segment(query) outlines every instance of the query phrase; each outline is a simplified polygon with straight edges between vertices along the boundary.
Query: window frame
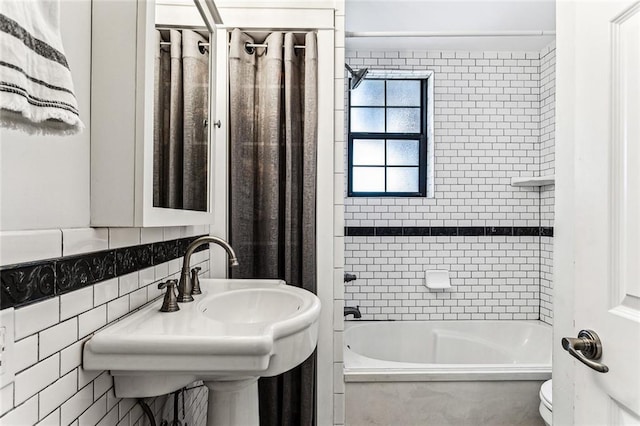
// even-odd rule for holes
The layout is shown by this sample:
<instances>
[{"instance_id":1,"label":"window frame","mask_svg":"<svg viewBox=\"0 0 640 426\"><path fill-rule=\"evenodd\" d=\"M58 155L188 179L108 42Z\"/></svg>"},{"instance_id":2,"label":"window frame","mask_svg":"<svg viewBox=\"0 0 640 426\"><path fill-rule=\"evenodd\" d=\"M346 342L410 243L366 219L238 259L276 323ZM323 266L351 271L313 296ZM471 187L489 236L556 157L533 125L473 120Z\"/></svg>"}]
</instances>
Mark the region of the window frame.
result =
<instances>
[{"instance_id":1,"label":"window frame","mask_svg":"<svg viewBox=\"0 0 640 426\"><path fill-rule=\"evenodd\" d=\"M401 81L420 80L420 133L356 132L351 132L351 90L348 91L347 109L348 113L347 126L348 143L347 148L347 197L428 197L428 148L430 131L428 118L429 112L429 91L430 75L417 77L399 75L395 77L386 76L365 78L365 80L385 80L385 101L382 107L385 112L385 129L387 125L386 117L387 109L408 108L404 106L387 106L386 82L392 80ZM419 140L418 177L418 192L357 192L353 190L353 139L376 140L385 140L385 163L381 165L357 165L357 167L384 167L385 173L385 190L387 185L386 171L390 168L405 167L417 167L402 165L388 165L386 156L387 148L387 140ZM357 108L381 108L381 106L357 106Z\"/></svg>"}]
</instances>

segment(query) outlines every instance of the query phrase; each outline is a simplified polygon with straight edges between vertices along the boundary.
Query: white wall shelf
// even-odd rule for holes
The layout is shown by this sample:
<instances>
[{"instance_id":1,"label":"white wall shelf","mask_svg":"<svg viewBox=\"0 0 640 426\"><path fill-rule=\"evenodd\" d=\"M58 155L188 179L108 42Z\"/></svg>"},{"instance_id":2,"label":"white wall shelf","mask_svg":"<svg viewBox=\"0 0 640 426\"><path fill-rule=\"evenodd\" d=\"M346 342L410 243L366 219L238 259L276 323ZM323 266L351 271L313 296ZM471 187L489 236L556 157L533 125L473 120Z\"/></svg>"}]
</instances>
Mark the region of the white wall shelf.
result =
<instances>
[{"instance_id":1,"label":"white wall shelf","mask_svg":"<svg viewBox=\"0 0 640 426\"><path fill-rule=\"evenodd\" d=\"M545 175L547 176L533 177L511 177L511 186L518 187L533 187L551 185L555 183L555 175Z\"/></svg>"}]
</instances>

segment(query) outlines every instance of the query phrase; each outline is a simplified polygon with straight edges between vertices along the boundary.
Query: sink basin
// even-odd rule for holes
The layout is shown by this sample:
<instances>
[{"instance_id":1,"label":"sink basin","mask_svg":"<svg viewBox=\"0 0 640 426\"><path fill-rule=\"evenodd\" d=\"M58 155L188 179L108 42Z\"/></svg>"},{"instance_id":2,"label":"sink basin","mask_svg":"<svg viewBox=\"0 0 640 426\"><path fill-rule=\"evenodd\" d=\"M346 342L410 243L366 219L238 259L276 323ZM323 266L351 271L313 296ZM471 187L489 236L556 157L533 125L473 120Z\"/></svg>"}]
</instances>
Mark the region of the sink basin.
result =
<instances>
[{"instance_id":1,"label":"sink basin","mask_svg":"<svg viewBox=\"0 0 640 426\"><path fill-rule=\"evenodd\" d=\"M200 304L200 308L204 316L213 320L227 323L265 325L293 318L304 306L305 299L299 294L286 290L274 288L258 288L252 289L237 290L223 293L204 300Z\"/></svg>"},{"instance_id":2,"label":"sink basin","mask_svg":"<svg viewBox=\"0 0 640 426\"><path fill-rule=\"evenodd\" d=\"M84 346L83 363L84 370L109 370L114 377L116 397L147 397L168 394L200 379L207 383L255 380L260 376L273 376L289 370L304 361L313 351L317 343L320 302L317 296L301 288L290 286L279 280L201 279L202 295L196 296L196 302L181 303L179 312L159 313L162 300L155 302L96 333Z\"/></svg>"}]
</instances>

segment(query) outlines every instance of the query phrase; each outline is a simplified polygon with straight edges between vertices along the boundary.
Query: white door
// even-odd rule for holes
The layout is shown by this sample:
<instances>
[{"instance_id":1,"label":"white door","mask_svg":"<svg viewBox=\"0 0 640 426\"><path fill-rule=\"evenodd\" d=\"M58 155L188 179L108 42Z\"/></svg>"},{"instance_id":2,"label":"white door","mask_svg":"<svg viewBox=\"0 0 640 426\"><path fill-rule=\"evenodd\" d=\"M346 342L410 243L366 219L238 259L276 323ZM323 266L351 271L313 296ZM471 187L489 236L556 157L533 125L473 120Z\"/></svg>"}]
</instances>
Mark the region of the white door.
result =
<instances>
[{"instance_id":1,"label":"white door","mask_svg":"<svg viewBox=\"0 0 640 426\"><path fill-rule=\"evenodd\" d=\"M640 2L609 0L557 0L557 122L556 251L555 257L556 321L554 328L554 424L597 425L640 425ZM573 358L559 347L561 337L576 337L581 329L592 329L602 340L602 358L596 361L609 366L609 372L599 373Z\"/></svg>"}]
</instances>

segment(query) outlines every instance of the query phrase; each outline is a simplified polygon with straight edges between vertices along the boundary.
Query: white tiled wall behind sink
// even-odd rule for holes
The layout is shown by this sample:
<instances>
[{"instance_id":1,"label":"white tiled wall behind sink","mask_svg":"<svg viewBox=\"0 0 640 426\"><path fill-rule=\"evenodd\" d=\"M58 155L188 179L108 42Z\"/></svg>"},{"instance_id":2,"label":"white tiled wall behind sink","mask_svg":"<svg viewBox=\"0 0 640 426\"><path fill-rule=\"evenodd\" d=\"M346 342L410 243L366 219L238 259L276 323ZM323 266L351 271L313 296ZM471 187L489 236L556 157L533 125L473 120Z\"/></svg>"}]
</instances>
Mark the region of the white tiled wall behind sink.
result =
<instances>
[{"instance_id":1,"label":"white tiled wall behind sink","mask_svg":"<svg viewBox=\"0 0 640 426\"><path fill-rule=\"evenodd\" d=\"M15 344L13 357L16 374L14 382L2 388L0 392L0 424L10 426L42 424L100 425L105 426L144 424L143 413L134 399L115 398L112 378L106 371L90 372L82 369L81 358L83 344L96 331L162 296L163 292L157 289L157 284L169 278L178 278L182 258L172 261L16 309L14 314L15 330ZM168 240L208 233L206 226L144 229L94 229L84 228L18 232L0 232L0 244L3 248L0 266L31 260L83 253L116 247ZM184 422L194 426L206 424L207 390L196 382L185 394ZM173 396L146 398L157 419L173 420ZM201 273L207 276L209 269L209 250L193 254L192 263L203 268ZM183 419L181 402L179 419Z\"/></svg>"}]
</instances>

